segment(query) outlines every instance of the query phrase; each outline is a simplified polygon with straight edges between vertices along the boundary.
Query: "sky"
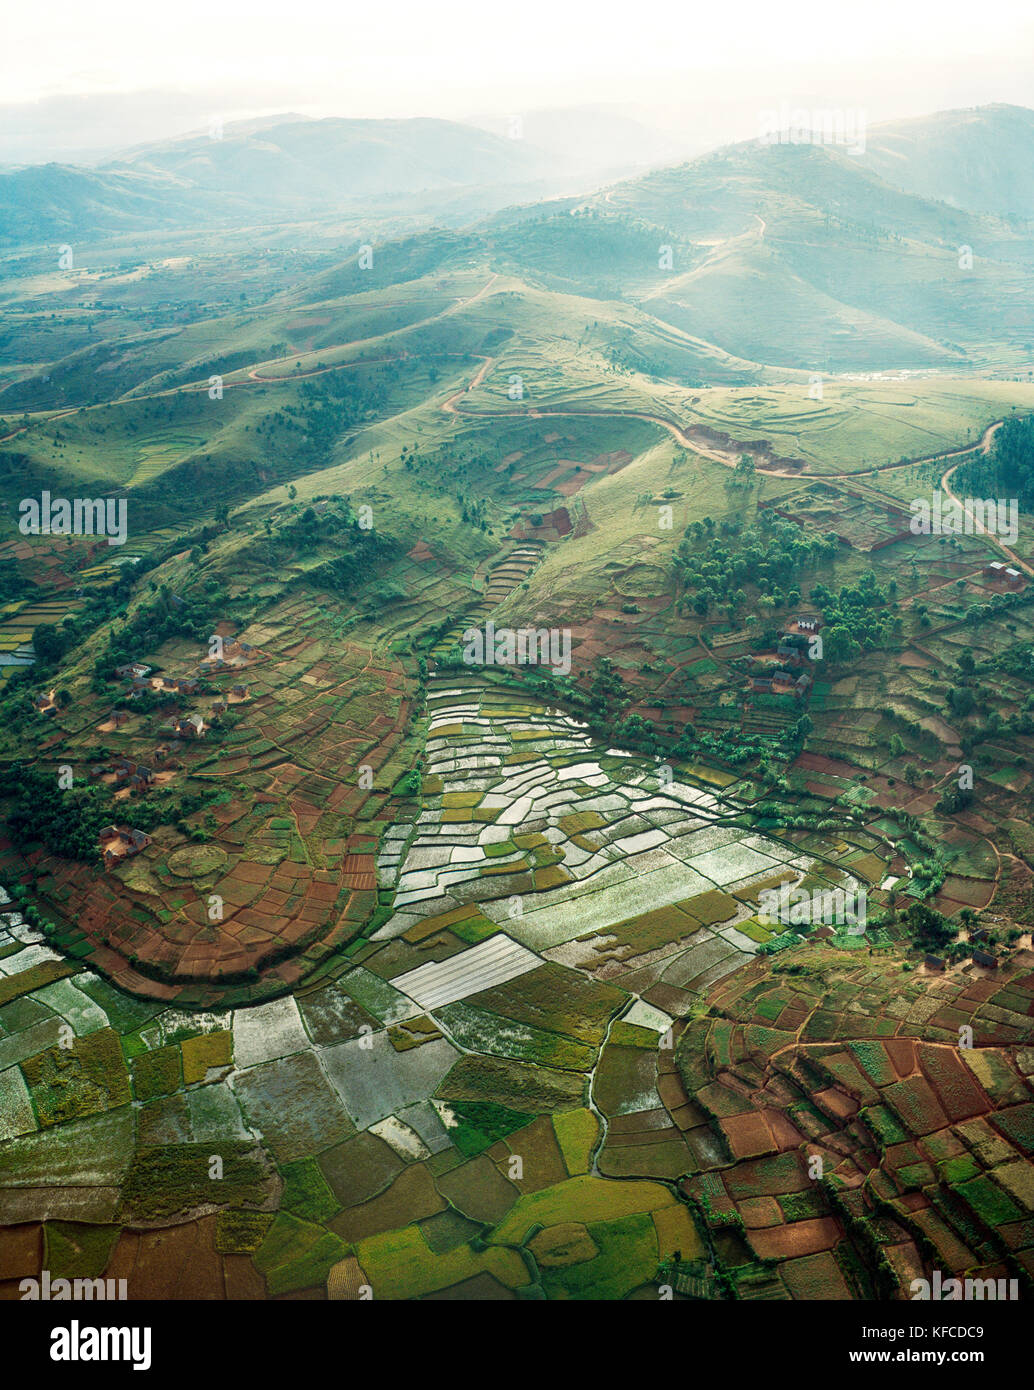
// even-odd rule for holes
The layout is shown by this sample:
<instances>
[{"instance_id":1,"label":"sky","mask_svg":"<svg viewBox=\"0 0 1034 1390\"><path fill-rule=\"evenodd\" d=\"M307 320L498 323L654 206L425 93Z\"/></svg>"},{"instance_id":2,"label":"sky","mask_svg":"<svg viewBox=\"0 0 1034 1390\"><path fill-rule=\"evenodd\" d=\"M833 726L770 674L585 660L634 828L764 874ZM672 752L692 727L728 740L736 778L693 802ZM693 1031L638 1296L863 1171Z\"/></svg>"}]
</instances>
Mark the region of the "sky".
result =
<instances>
[{"instance_id":1,"label":"sky","mask_svg":"<svg viewBox=\"0 0 1034 1390\"><path fill-rule=\"evenodd\" d=\"M389 4L350 0L177 0L174 6L140 5L139 0L48 0L47 4L8 6L0 54L0 159L59 157L68 150L121 146L198 127L209 120L290 109L307 115L480 117L591 103L613 103L671 128L693 118L732 128L752 110L779 102L817 101L867 111L871 120L999 100L1034 106L1034 8L1025 0L866 0L864 7L662 0L595 8L580 0L393 0Z\"/></svg>"}]
</instances>

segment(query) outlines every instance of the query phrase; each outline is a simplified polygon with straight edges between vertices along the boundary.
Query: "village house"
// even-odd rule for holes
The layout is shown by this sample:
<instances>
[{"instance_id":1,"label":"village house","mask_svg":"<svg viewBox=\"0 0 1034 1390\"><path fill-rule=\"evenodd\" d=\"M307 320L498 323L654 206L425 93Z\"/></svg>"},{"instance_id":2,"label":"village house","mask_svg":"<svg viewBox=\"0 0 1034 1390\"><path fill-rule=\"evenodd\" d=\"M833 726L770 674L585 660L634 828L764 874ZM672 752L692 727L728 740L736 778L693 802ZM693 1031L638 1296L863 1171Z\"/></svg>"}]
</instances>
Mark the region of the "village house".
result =
<instances>
[{"instance_id":1,"label":"village house","mask_svg":"<svg viewBox=\"0 0 1034 1390\"><path fill-rule=\"evenodd\" d=\"M151 843L152 837L145 832L126 826L109 825L99 832L100 844L105 865L109 866L124 858L137 854Z\"/></svg>"},{"instance_id":2,"label":"village house","mask_svg":"<svg viewBox=\"0 0 1034 1390\"><path fill-rule=\"evenodd\" d=\"M129 663L115 668L115 675L121 678L128 678L141 679L151 673L151 667L140 663Z\"/></svg>"},{"instance_id":3,"label":"village house","mask_svg":"<svg viewBox=\"0 0 1034 1390\"><path fill-rule=\"evenodd\" d=\"M119 756L114 763L114 772L117 781L125 783L137 790L144 789L154 781L154 774L151 769L124 756Z\"/></svg>"},{"instance_id":4,"label":"village house","mask_svg":"<svg viewBox=\"0 0 1034 1390\"><path fill-rule=\"evenodd\" d=\"M799 614L780 629L780 640L803 648L806 644L809 637L819 631L822 626L822 619L819 615Z\"/></svg>"},{"instance_id":5,"label":"village house","mask_svg":"<svg viewBox=\"0 0 1034 1390\"><path fill-rule=\"evenodd\" d=\"M992 561L985 565L983 569L984 576L989 578L993 581L1004 583L1009 589L1017 589L1023 586L1024 577L1020 571L1002 561Z\"/></svg>"},{"instance_id":6,"label":"village house","mask_svg":"<svg viewBox=\"0 0 1034 1390\"><path fill-rule=\"evenodd\" d=\"M175 730L177 736L190 739L196 739L202 737L205 729L205 722L200 714L192 714L176 721Z\"/></svg>"}]
</instances>

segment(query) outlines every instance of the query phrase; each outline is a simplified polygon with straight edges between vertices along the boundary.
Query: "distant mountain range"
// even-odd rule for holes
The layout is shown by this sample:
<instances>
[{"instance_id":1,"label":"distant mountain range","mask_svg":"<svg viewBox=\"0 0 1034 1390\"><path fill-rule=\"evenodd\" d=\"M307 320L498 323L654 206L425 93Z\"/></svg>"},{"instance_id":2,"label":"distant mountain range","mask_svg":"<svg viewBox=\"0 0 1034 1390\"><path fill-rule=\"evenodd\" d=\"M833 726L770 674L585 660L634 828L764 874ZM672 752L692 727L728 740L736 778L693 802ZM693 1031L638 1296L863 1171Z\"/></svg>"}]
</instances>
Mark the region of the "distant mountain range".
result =
<instances>
[{"instance_id":1,"label":"distant mountain range","mask_svg":"<svg viewBox=\"0 0 1034 1390\"><path fill-rule=\"evenodd\" d=\"M390 211L413 234L385 241L370 272L347 256L298 283L297 301L308 304L483 263L553 292L629 303L656 320L747 363L835 372L891 368L1028 369L1034 326L1034 111L995 105L876 126L849 145L750 140L593 189L594 159L628 160L651 132L604 112L599 129L559 112L513 135L440 120L314 120L292 116L236 123L224 131L143 145L95 169L58 165L33 166L0 177L0 235L9 245L212 228L314 222L348 210L355 222ZM582 180L571 171L585 150Z\"/></svg>"},{"instance_id":2,"label":"distant mountain range","mask_svg":"<svg viewBox=\"0 0 1034 1390\"><path fill-rule=\"evenodd\" d=\"M745 214L777 195L865 222L874 188L881 208L905 235L915 233L915 221L952 223L946 211L892 209L887 187L966 211L1023 219L1034 217L1034 111L1014 106L997 105L875 126L858 156L834 147L744 144L729 147L676 166L679 142L608 110L541 111L493 129L434 119L385 120L311 119L294 114L233 123L222 129L139 146L95 167L67 164L34 165L0 174L0 243L14 245L194 226L314 220L340 212L377 211L378 200L429 199L433 216L436 196L479 190L481 196L459 199L459 215L473 219L511 203L527 203L562 192L585 192L602 180L651 163L670 167L612 192L611 207L637 210L694 237L727 234ZM688 207L674 206L685 195Z\"/></svg>"},{"instance_id":3,"label":"distant mountain range","mask_svg":"<svg viewBox=\"0 0 1034 1390\"><path fill-rule=\"evenodd\" d=\"M256 222L306 220L375 203L378 198L469 188L508 188L506 196L486 202L492 207L524 190L524 197L542 196L549 178L557 173L557 160L522 139L511 139L474 127L441 120L315 120L295 116L273 120L239 122L224 129L142 146L95 168L51 163L0 174L0 239L7 245L213 223L245 225Z\"/></svg>"},{"instance_id":4,"label":"distant mountain range","mask_svg":"<svg viewBox=\"0 0 1034 1390\"><path fill-rule=\"evenodd\" d=\"M743 359L775 366L846 372L894 367L961 369L989 366L988 345L1004 350L1000 364L1027 362L1034 330L1034 234L1021 208L1034 154L1034 112L1000 105L875 128L858 154L838 145L748 141L626 180L590 195L502 209L459 235L431 237L426 233L393 243L374 274L378 284L403 283L436 269L455 268L477 257L555 292L631 302L659 320ZM358 292L370 280L348 263L311 281L305 300ZM981 180L979 151L999 172L999 180ZM948 154L954 130L966 154L954 166Z\"/></svg>"},{"instance_id":5,"label":"distant mountain range","mask_svg":"<svg viewBox=\"0 0 1034 1390\"><path fill-rule=\"evenodd\" d=\"M878 125L869 132L864 162L887 181L923 197L937 199L971 210L1021 218L1034 218L1034 111L1023 107L999 104L974 109L946 111L917 119Z\"/></svg>"},{"instance_id":6,"label":"distant mountain range","mask_svg":"<svg viewBox=\"0 0 1034 1390\"><path fill-rule=\"evenodd\" d=\"M880 126L868 133L863 154L838 145L746 142L624 182L592 197L587 205L599 215L620 215L665 230L673 247L673 275L645 277L632 293L651 313L745 358L785 365L806 361L835 370L879 362L946 367L971 361L971 344L1004 339L1019 351L1034 337L1034 159L1034 111L995 106Z\"/></svg>"}]
</instances>

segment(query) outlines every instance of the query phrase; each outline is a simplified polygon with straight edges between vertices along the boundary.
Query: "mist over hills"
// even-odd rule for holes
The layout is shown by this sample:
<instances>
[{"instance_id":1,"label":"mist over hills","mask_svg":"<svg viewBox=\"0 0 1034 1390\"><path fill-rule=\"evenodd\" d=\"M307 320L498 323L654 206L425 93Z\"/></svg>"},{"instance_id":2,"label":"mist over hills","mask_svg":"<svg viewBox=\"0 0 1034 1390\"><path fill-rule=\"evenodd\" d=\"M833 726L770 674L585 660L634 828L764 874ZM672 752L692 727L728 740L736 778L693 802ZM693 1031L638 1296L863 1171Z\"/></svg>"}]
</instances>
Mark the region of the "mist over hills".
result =
<instances>
[{"instance_id":1,"label":"mist over hills","mask_svg":"<svg viewBox=\"0 0 1034 1390\"><path fill-rule=\"evenodd\" d=\"M887 181L921 196L942 200L960 207L1009 217L1034 218L1034 111L1020 106L997 104L977 109L944 111L923 118L877 125L869 132L865 161Z\"/></svg>"},{"instance_id":2,"label":"mist over hills","mask_svg":"<svg viewBox=\"0 0 1034 1390\"><path fill-rule=\"evenodd\" d=\"M763 146L751 140L677 163L693 132L670 137L616 112L587 108L530 113L528 117L476 126L435 119L380 120L314 119L293 114L252 119L130 148L92 168L81 164L34 164L0 174L0 239L7 244L168 228L196 223L224 225L314 219L345 209L375 211L376 200L410 198L415 212L429 195L479 191L481 196L458 206L469 218L559 193L585 193L600 182L651 165L659 170L608 196L618 208L632 200L647 212L659 199L666 219L687 235L726 235L747 206L779 194L864 220L873 185L855 176L861 170L880 181L878 204L890 230L911 229L919 214L900 199L896 209L886 187L969 211L1016 219L1034 215L1034 113L1022 107L997 105L878 125L869 132L859 153L832 146ZM955 235L947 212L926 210L922 217ZM691 205L677 210L670 204L678 184Z\"/></svg>"},{"instance_id":3,"label":"mist over hills","mask_svg":"<svg viewBox=\"0 0 1034 1390\"><path fill-rule=\"evenodd\" d=\"M706 345L711 368L722 356L766 368L816 371L1025 369L1034 328L1034 235L1022 210L1033 195L1034 111L999 105L878 126L857 149L834 144L742 142L585 192L572 187L571 153L592 134L582 120L557 115L513 138L491 131L438 120L358 121L287 116L238 122L213 139L207 132L140 146L95 169L44 164L0 177L0 228L9 243L38 244L27 258L43 270L53 250L38 243L119 237L123 268L146 256L148 288L130 288L119 274L90 279L91 303L120 312L127 295L191 306L191 318L223 316L232 303L264 303L281 293L306 307L484 265L540 292L633 306L653 343L633 360L664 375L672 331ZM70 360L97 347L97 317L86 331L63 327L49 350L4 348L11 363L47 362L15 378L3 393L7 407L49 399ZM636 125L606 116L593 149L632 153ZM278 223L287 231L286 251L244 253L250 227L263 226L264 246ZM359 266L356 253L371 224L384 227L372 269ZM233 355L233 320L218 338ZM73 303L79 291L71 281L57 292ZM121 340L126 324L112 320L109 331Z\"/></svg>"},{"instance_id":4,"label":"mist over hills","mask_svg":"<svg viewBox=\"0 0 1034 1390\"><path fill-rule=\"evenodd\" d=\"M184 226L192 222L217 225L310 219L394 196L452 190L506 188L507 193L481 198L480 212L518 196L534 197L548 191L547 179L556 172L553 159L523 141L507 139L476 128L442 120L312 120L296 116L282 121L246 121L210 135L206 132L143 146L94 168L49 163L0 175L0 239L8 244Z\"/></svg>"},{"instance_id":5,"label":"mist over hills","mask_svg":"<svg viewBox=\"0 0 1034 1390\"><path fill-rule=\"evenodd\" d=\"M988 342L1004 347L1007 362L1026 353L1034 322L1034 241L1026 221L964 202L988 202L961 161L952 203L902 185L925 167L921 154L894 164L893 182L881 172L899 135L897 127L881 127L874 158L833 145L746 142L631 178L590 195L502 209L476 227L445 237L426 234L397 241L369 277L348 261L318 277L302 291L307 303L327 294L351 294L372 283L384 286L483 256L495 267L558 293L627 301L664 323L703 339L736 357L779 366L831 371L951 368L989 364ZM1019 171L1034 145L1020 138L1032 115L1014 107L931 118L931 142L962 123L970 150L982 146ZM937 176L944 191L951 162L943 159ZM910 138L916 146L917 123L907 122Z\"/></svg>"}]
</instances>

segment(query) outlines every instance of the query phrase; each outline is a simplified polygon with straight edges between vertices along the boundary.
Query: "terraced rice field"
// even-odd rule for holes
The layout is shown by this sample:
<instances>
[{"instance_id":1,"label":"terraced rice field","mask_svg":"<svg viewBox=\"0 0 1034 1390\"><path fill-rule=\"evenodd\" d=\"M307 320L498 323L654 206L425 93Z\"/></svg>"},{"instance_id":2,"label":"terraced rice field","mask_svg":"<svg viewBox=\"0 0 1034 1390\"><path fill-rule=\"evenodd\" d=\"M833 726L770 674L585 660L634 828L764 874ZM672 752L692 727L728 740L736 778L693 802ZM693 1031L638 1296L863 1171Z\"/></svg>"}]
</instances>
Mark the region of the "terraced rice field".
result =
<instances>
[{"instance_id":1,"label":"terraced rice field","mask_svg":"<svg viewBox=\"0 0 1034 1390\"><path fill-rule=\"evenodd\" d=\"M434 650L436 656L462 644L462 634L467 628L478 626L491 611L533 571L542 558L542 544L536 541L517 545L503 560L491 565L485 574L483 597L467 611L462 621L455 626L439 641Z\"/></svg>"},{"instance_id":2,"label":"terraced rice field","mask_svg":"<svg viewBox=\"0 0 1034 1390\"><path fill-rule=\"evenodd\" d=\"M671 953L664 975L684 991L722 977L756 950L756 941L739 928L751 919L752 906L734 895L779 873L796 879L812 865L808 855L726 822L740 809L689 778L677 779L656 764L597 744L577 721L558 711L519 699L482 680L456 685L441 677L430 685L423 810L414 824L388 832L379 860L380 884L395 888L395 913L374 938L388 941L475 904L481 919L530 952L580 968L620 972L622 958ZM461 981L480 959L491 962L499 948L489 942L469 950L470 967L453 962L412 972L410 983L431 1008L448 980ZM518 969L520 958L501 952L500 963Z\"/></svg>"}]
</instances>

